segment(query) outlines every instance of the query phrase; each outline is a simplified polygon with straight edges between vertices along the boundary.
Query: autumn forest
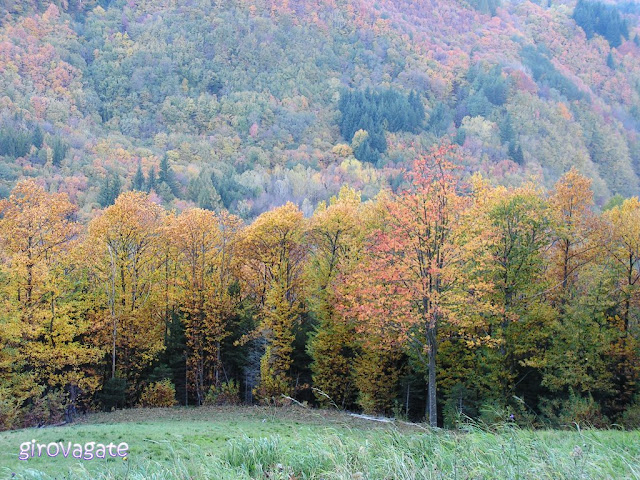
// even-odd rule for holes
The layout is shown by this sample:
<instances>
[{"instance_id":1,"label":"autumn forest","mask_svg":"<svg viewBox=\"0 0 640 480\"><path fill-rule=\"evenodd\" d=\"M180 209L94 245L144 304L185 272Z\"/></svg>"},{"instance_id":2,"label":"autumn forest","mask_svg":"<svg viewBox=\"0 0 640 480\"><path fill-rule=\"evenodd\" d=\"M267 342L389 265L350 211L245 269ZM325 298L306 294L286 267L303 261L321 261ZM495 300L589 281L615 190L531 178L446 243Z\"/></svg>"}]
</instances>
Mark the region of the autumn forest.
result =
<instances>
[{"instance_id":1,"label":"autumn forest","mask_svg":"<svg viewBox=\"0 0 640 480\"><path fill-rule=\"evenodd\" d=\"M574 420L604 426L614 421L638 425L637 383L640 370L637 317L640 312L640 203L636 198L613 203L601 214L594 212L591 181L571 169L548 192L530 183L515 188L493 187L480 174L461 182L459 149L443 145L417 158L397 194L387 192L363 202L360 193L346 186L308 218L292 202L264 213L248 225L230 213L190 207L179 213L166 210L143 191L126 192L85 226L75 221L76 208L64 193L49 193L32 180L21 181L0 205L1 281L3 306L2 353L2 419L4 427L52 422L76 409L252 402L280 405L300 401L379 414L426 415L432 424L454 425L458 415L478 416L509 410L519 423L560 425Z\"/></svg>"},{"instance_id":2,"label":"autumn forest","mask_svg":"<svg viewBox=\"0 0 640 480\"><path fill-rule=\"evenodd\" d=\"M558 428L573 424L640 428L640 8L634 2L469 0L283 0L55 0L0 1L0 430L68 422L84 413L142 406L299 405L426 421L433 426L453 427L466 420Z\"/></svg>"}]
</instances>

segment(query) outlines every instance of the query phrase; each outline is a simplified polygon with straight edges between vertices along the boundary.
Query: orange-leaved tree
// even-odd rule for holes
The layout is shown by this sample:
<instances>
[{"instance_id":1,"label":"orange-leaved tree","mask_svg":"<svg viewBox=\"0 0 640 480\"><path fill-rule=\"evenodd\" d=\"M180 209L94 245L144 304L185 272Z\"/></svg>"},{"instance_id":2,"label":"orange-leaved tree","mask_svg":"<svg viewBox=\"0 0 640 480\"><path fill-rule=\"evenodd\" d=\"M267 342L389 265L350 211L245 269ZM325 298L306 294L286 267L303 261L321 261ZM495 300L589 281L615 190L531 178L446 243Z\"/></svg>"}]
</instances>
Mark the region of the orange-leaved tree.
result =
<instances>
[{"instance_id":1,"label":"orange-leaved tree","mask_svg":"<svg viewBox=\"0 0 640 480\"><path fill-rule=\"evenodd\" d=\"M441 145L415 159L412 170L406 174L407 188L400 193L386 200L386 213L383 225L369 236L367 254L361 268L348 280L356 286L345 294L346 314L356 318L361 331L375 332L377 344L391 352L398 344L406 345L424 367L428 386L427 411L430 425L437 426L437 405L436 394L438 331L446 323L459 321L454 309L460 290L468 287L462 280L461 264L463 256L457 240L460 214L464 209L466 200L459 192L459 182L453 170L459 155L453 146Z\"/></svg>"}]
</instances>

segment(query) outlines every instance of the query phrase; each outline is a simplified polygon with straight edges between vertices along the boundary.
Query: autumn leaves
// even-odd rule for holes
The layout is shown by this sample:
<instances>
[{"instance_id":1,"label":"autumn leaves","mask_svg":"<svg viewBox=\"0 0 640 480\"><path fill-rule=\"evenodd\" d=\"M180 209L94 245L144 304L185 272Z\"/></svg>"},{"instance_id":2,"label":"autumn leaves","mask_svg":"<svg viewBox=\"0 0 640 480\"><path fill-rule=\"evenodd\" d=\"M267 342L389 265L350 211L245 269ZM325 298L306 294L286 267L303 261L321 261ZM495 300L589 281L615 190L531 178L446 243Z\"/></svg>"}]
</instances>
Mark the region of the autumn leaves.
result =
<instances>
[{"instance_id":1,"label":"autumn leaves","mask_svg":"<svg viewBox=\"0 0 640 480\"><path fill-rule=\"evenodd\" d=\"M254 399L276 403L311 387L319 403L386 413L397 403L401 380L412 374L414 393L407 388L404 408L411 401L433 426L440 423L452 404L471 414L487 403L508 405L516 398L551 418L562 415L566 398L595 398L602 413L614 418L633 402L638 374L637 324L640 276L640 202L631 198L599 215L593 205L590 182L572 169L547 193L531 183L516 187L494 187L477 175L463 182L455 168L458 152L451 146L441 146L417 158L399 194L386 193L364 203L358 193L347 187L308 218L291 202L262 215L248 226L231 214L194 208L177 213L166 211L141 192L124 193L85 227L74 222L74 207L63 194L50 194L32 180L19 182L9 198L0 202L0 301L2 305L0 341L1 420L5 426L52 421L58 413L51 405L64 405L69 386L79 387L90 402L109 378L126 378L130 404L135 404L153 369L169 349L183 361L182 377L191 401L202 405L211 389L240 376L228 370L228 356L251 345L260 350L259 379L253 390ZM299 347L301 332L312 332ZM238 316L248 319L239 332Z\"/></svg>"}]
</instances>

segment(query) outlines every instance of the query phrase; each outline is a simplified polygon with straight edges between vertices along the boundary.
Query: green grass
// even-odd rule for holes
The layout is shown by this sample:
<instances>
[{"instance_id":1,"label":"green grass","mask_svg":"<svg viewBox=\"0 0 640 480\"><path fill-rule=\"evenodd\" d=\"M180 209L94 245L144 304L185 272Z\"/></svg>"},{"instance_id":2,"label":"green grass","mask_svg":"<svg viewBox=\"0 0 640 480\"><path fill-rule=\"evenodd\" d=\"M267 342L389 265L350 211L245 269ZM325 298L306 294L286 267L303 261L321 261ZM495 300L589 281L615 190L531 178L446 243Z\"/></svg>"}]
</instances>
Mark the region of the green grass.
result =
<instances>
[{"instance_id":1,"label":"green grass","mask_svg":"<svg viewBox=\"0 0 640 480\"><path fill-rule=\"evenodd\" d=\"M421 426L403 424L391 425L362 420L333 412L297 409L242 408L144 409L93 415L70 426L13 431L0 433L0 478L55 479L239 479L247 478L294 479L567 479L640 479L640 432L580 430L568 431L531 431L504 426L492 432L471 426L465 431L432 431ZM126 461L121 458L86 461L61 457L18 460L19 444L34 439L39 443L58 442L128 442L131 451Z\"/></svg>"}]
</instances>

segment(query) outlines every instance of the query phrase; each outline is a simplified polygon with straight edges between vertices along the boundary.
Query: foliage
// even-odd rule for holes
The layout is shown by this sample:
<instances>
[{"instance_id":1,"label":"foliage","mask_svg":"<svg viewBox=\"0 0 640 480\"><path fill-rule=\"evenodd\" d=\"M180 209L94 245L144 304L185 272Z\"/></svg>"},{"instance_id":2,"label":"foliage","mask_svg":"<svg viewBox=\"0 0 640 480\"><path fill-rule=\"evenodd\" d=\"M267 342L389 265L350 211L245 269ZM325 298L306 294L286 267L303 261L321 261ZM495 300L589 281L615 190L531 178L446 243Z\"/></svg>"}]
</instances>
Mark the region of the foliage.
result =
<instances>
[{"instance_id":1,"label":"foliage","mask_svg":"<svg viewBox=\"0 0 640 480\"><path fill-rule=\"evenodd\" d=\"M588 39L591 39L596 33L605 37L611 46L615 48L620 46L622 38L629 39L628 24L622 17L616 6L603 3L599 1L579 0L574 9L572 17L585 33Z\"/></svg>"},{"instance_id":2,"label":"foliage","mask_svg":"<svg viewBox=\"0 0 640 480\"><path fill-rule=\"evenodd\" d=\"M252 336L265 338L266 342L266 350L260 362L260 383L253 393L265 402L280 402L280 396L291 394L291 381L290 372L292 360L294 329L300 320L303 306L302 299L304 284L303 270L306 257L306 250L302 244L303 220L302 212L293 204L288 204L262 215L245 230L240 245L246 260L244 280L259 309L259 322Z\"/></svg>"},{"instance_id":3,"label":"foliage","mask_svg":"<svg viewBox=\"0 0 640 480\"><path fill-rule=\"evenodd\" d=\"M573 83L559 72L550 61L545 54L543 49L530 46L525 46L521 51L521 56L525 65L530 68L534 79L537 82L557 90L569 100L579 100L584 96Z\"/></svg>"},{"instance_id":4,"label":"foliage","mask_svg":"<svg viewBox=\"0 0 640 480\"><path fill-rule=\"evenodd\" d=\"M175 4L151 0L140 4L121 1L10 2L0 7L0 15L10 15L0 28L0 85L4 94L0 107L0 194L6 196L19 177L39 177L50 191L65 191L78 206L82 220L95 216L97 207L111 204L115 196L102 193L119 178L121 190L153 191L170 210L194 206L218 211L223 207L248 220L287 201L305 205L306 216L349 183L370 198L387 185L395 188L400 169L409 167L415 151L451 135L472 158L468 167L510 186L538 171L548 187L573 164L594 180L598 206L617 193L631 195L639 180L629 151L636 142L639 69L632 25L633 7L582 1L574 8L541 7L540 2L453 1L434 2L380 1L375 4L326 2L282 4L198 1L188 5L188 15ZM492 136L479 137L459 128L466 116L501 126L508 114L522 108L525 120L513 117L515 137L497 146ZM591 128L584 128L581 111L593 116L602 130L594 139ZM601 37L587 40L571 19L572 13L590 37L598 31L612 42L612 51ZM364 168L347 168L354 156L365 164ZM359 129L368 134L363 141L352 142ZM346 140L353 152L333 148Z\"/></svg>"},{"instance_id":5,"label":"foliage","mask_svg":"<svg viewBox=\"0 0 640 480\"><path fill-rule=\"evenodd\" d=\"M123 378L115 377L107 380L98 396L105 410L109 411L113 409L117 409L118 407L123 408L127 402L126 403L127 391L127 381Z\"/></svg>"},{"instance_id":6,"label":"foliage","mask_svg":"<svg viewBox=\"0 0 640 480\"><path fill-rule=\"evenodd\" d=\"M207 393L204 404L208 405L238 405L241 403L240 398L240 384L234 380L230 380L221 384L219 387L212 385Z\"/></svg>"},{"instance_id":7,"label":"foliage","mask_svg":"<svg viewBox=\"0 0 640 480\"><path fill-rule=\"evenodd\" d=\"M344 139L352 142L355 157L362 161L370 162L375 164L379 155L387 151L387 142L384 131L395 132L406 131L416 132L420 130L425 118L425 112L420 96L413 90L406 96L392 89L379 92L368 90L362 91L343 91L340 96L339 108L341 116L340 130ZM356 141L356 132L366 132L366 135Z\"/></svg>"},{"instance_id":8,"label":"foliage","mask_svg":"<svg viewBox=\"0 0 640 480\"><path fill-rule=\"evenodd\" d=\"M570 390L568 399L561 401L557 399L551 401L545 402L542 410L553 426L557 428L572 428L577 424L583 427L594 427L599 428L606 427L609 423L608 419L602 415L601 408L591 395L584 397L576 394Z\"/></svg>"},{"instance_id":9,"label":"foliage","mask_svg":"<svg viewBox=\"0 0 640 480\"><path fill-rule=\"evenodd\" d=\"M630 430L635 430L640 429L640 408L637 399L625 410L620 423L627 429Z\"/></svg>"},{"instance_id":10,"label":"foliage","mask_svg":"<svg viewBox=\"0 0 640 480\"><path fill-rule=\"evenodd\" d=\"M456 408L473 417L482 415L482 404L544 417L544 399L554 402L548 416L602 417L619 423L638 395L640 301L638 220L640 85L638 38L628 17L638 12L634 6L580 1L575 9L536 2L453 1L303 2L140 2L92 1L4 2L0 10L0 338L0 413L6 426L55 421L62 409L89 408L101 401L100 391L116 390L115 406L134 405L148 383L170 378L183 404L203 404L210 389L234 380L244 401L281 402L284 394L299 401L384 413L400 405L413 420L428 414L432 424L455 424Z\"/></svg>"},{"instance_id":11,"label":"foliage","mask_svg":"<svg viewBox=\"0 0 640 480\"><path fill-rule=\"evenodd\" d=\"M175 386L168 380L164 380L152 383L147 386L143 391L140 398L140 406L145 407L171 407L176 405L175 392Z\"/></svg>"}]
</instances>

